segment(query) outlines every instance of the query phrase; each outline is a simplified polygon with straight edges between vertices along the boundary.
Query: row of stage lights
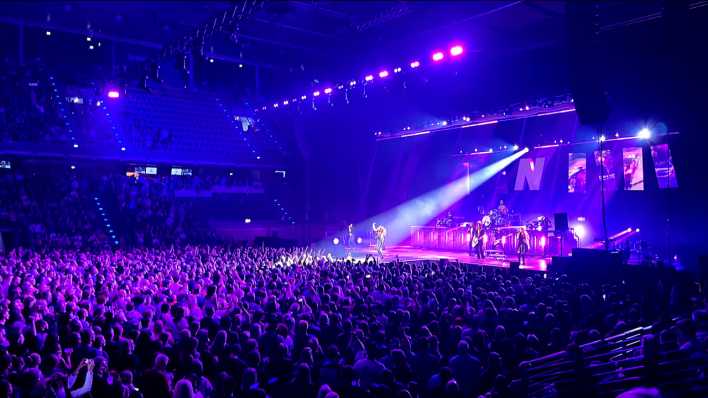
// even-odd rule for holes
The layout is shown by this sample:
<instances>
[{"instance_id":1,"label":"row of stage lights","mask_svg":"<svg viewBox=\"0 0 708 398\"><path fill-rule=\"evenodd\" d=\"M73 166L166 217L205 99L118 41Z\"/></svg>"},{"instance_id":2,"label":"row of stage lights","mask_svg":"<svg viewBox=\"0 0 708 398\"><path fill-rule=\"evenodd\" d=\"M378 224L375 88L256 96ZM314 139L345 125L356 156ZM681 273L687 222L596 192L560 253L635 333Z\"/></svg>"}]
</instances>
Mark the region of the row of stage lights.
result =
<instances>
[{"instance_id":1,"label":"row of stage lights","mask_svg":"<svg viewBox=\"0 0 708 398\"><path fill-rule=\"evenodd\" d=\"M260 108L255 109L256 112L263 111L270 109L277 109L280 107L286 107L299 101L304 101L310 98L314 99L323 95L331 95L334 91L334 87L324 87L326 88L316 90L311 93L311 97L306 94L277 102L274 103L270 106L265 105ZM435 63L439 63L446 59L447 54L453 59L461 56L464 52L464 47L459 44L455 44L446 52L441 50L437 50L432 53L430 57L431 61ZM347 86L352 88L360 84L368 84L376 79L374 74L366 74L362 80L353 79L346 83L340 83L336 85L336 90L342 90ZM392 75L388 69L383 69L375 75L380 79L385 79ZM413 60L407 65L411 70L419 68L424 64L419 60ZM403 68L399 66L392 69L392 74L399 74L403 72Z\"/></svg>"},{"instance_id":2,"label":"row of stage lights","mask_svg":"<svg viewBox=\"0 0 708 398\"><path fill-rule=\"evenodd\" d=\"M602 143L610 141L633 139L647 140L651 139L654 135L653 131L647 127L642 127L636 134L627 136L621 136L619 132L615 133L613 138L609 138L605 135L597 136L592 137L592 141L587 141L575 142L575 144L585 144L593 142L598 143ZM486 149L477 147L475 147L472 153L464 153L464 149L460 149L458 153L460 155L480 155L493 153L496 151L492 146ZM534 149L543 149L557 147L561 145L570 145L574 143L569 140L559 139L561 140L554 140L553 144L535 146ZM501 145L496 149L499 151L516 151L520 149L519 145L515 144L513 145Z\"/></svg>"},{"instance_id":3,"label":"row of stage lights","mask_svg":"<svg viewBox=\"0 0 708 398\"><path fill-rule=\"evenodd\" d=\"M373 133L377 140L382 140L411 137L428 134L438 131L443 131L460 128L465 128L490 125L500 122L525 118L554 115L564 113L575 112L574 100L568 95L563 95L550 98L540 99L531 104L518 104L510 106L488 113L483 113L472 116L466 115L460 116L446 120L440 120L418 125L414 127L409 125L399 130L387 132L377 131Z\"/></svg>"}]
</instances>

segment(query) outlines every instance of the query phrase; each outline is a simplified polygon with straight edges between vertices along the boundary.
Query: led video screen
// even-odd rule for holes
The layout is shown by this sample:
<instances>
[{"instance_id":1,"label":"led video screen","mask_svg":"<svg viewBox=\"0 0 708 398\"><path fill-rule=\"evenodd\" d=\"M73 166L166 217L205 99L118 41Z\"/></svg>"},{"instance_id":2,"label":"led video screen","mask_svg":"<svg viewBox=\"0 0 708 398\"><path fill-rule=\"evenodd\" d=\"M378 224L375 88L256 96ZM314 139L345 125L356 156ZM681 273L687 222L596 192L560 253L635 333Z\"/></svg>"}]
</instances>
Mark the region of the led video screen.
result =
<instances>
[{"instance_id":1,"label":"led video screen","mask_svg":"<svg viewBox=\"0 0 708 398\"><path fill-rule=\"evenodd\" d=\"M568 174L568 193L583 193L586 189L587 166L586 153L569 153Z\"/></svg>"},{"instance_id":2,"label":"led video screen","mask_svg":"<svg viewBox=\"0 0 708 398\"><path fill-rule=\"evenodd\" d=\"M660 189L677 188L678 184L669 146L668 144L651 145L651 152L658 184Z\"/></svg>"},{"instance_id":3,"label":"led video screen","mask_svg":"<svg viewBox=\"0 0 708 398\"><path fill-rule=\"evenodd\" d=\"M640 191L644 190L643 156L642 147L628 147L623 149L623 165L624 189L630 191Z\"/></svg>"}]
</instances>

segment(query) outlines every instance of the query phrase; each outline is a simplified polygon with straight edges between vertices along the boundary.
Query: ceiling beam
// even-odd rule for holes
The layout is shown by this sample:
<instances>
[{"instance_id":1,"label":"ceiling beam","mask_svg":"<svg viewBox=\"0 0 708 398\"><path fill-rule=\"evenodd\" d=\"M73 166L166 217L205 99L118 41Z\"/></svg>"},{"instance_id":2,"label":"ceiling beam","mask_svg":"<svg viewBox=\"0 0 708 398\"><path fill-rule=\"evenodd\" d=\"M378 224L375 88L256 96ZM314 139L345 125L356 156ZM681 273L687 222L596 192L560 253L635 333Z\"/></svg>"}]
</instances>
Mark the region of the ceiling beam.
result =
<instances>
[{"instance_id":1,"label":"ceiling beam","mask_svg":"<svg viewBox=\"0 0 708 398\"><path fill-rule=\"evenodd\" d=\"M0 16L0 24L11 25L19 27L23 26L25 27L34 28L82 36L90 35L95 38L114 42L118 43L129 44L134 46L160 50L163 48L163 44L144 40L134 39L93 31L90 32L84 29L78 29L59 26L44 22L32 21L12 17Z\"/></svg>"}]
</instances>

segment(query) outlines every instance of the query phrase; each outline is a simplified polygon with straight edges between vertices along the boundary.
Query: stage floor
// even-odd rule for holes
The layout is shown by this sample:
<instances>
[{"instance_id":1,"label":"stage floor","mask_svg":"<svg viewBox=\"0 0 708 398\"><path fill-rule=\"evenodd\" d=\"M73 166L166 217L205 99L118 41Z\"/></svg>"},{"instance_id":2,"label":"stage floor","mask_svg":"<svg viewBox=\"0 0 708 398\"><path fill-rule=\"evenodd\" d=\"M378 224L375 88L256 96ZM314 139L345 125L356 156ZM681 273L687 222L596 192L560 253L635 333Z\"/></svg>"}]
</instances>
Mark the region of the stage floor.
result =
<instances>
[{"instance_id":1,"label":"stage floor","mask_svg":"<svg viewBox=\"0 0 708 398\"><path fill-rule=\"evenodd\" d=\"M490 266L504 268L510 268L510 261L518 260L514 257L510 258L508 257L503 261L492 259L479 259L464 252L452 251L443 251L437 250L416 248L411 246L391 246L386 248L384 255L384 261L392 261L397 258L402 261L436 260L445 259L462 263L483 266ZM550 264L550 258L545 258L538 256L531 256L526 259L527 264L519 267L522 269L545 272ZM366 248L357 248L352 255L355 257L364 257L368 254L376 255L376 251L374 247L368 247Z\"/></svg>"}]
</instances>

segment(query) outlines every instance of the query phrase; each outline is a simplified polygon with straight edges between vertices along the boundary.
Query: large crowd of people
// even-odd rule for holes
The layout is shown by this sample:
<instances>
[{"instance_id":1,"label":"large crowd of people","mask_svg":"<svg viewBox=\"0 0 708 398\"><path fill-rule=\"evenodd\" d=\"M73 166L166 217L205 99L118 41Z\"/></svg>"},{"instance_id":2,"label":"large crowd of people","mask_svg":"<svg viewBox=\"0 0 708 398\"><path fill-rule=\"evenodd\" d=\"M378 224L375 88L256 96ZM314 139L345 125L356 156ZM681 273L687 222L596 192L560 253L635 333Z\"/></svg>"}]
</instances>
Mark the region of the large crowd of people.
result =
<instances>
[{"instance_id":1,"label":"large crowd of people","mask_svg":"<svg viewBox=\"0 0 708 398\"><path fill-rule=\"evenodd\" d=\"M241 248L215 245L87 251L68 249L14 249L0 259L0 396L19 397L365 397L524 397L523 361L578 345L676 315L686 318L662 332L661 342L704 359L708 347L705 296L695 285L671 285L668 278L652 279L647 283L577 283L563 276L539 273L518 274L502 269L471 267L453 262L383 263L338 259L310 249Z\"/></svg>"}]
</instances>

